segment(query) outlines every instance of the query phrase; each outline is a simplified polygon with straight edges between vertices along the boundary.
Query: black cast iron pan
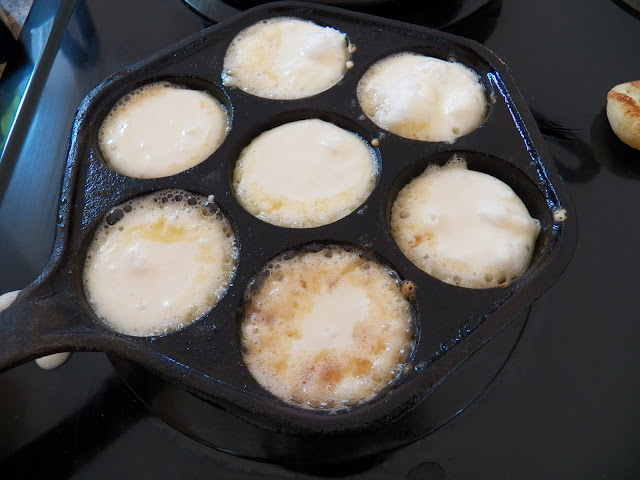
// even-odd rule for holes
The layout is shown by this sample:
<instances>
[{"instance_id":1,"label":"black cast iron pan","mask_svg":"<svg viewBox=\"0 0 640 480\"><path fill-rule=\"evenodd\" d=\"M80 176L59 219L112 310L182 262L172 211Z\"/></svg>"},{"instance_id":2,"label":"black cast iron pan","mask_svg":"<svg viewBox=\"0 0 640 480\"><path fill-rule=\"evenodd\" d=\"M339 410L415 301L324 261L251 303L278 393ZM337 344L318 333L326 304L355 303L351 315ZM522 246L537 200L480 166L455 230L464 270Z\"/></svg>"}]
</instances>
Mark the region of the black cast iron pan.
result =
<instances>
[{"instance_id":1,"label":"black cast iron pan","mask_svg":"<svg viewBox=\"0 0 640 480\"><path fill-rule=\"evenodd\" d=\"M422 401L457 368L512 321L556 280L571 259L576 239L576 223L570 202L530 113L507 67L492 52L472 41L433 30L309 2L277 2L256 7L209 28L108 78L88 95L78 109L71 135L60 201L57 230L51 261L40 277L21 292L12 306L0 314L0 369L4 370L39 356L69 350L99 350L135 362L188 391L260 427L294 435L335 435L370 429L397 418ZM400 379L374 400L337 413L302 409L274 398L254 381L243 363L238 338L238 318L245 290L255 274L274 257L290 249L312 248L331 243L364 250L392 267L401 279L415 282L416 346ZM239 265L233 284L219 303L202 318L182 330L159 337L134 337L110 331L95 315L87 303L81 282L86 249L99 222L114 206L137 196L169 188L181 188L196 194L213 195L218 206L229 217L239 242ZM494 175L512 187L543 226L528 273L505 288L471 290L446 284L420 271L400 253L390 233L388 222L390 205L399 189L430 163L445 163L454 154L464 156L470 168ZM313 117L322 118L361 135L367 140L379 139L380 178L372 194L358 211L328 226L308 229L289 229L266 224L247 213L234 198L229 178L238 154L258 133L286 122ZM160 179L133 179L112 172L103 161L97 145L97 131L105 115L119 98L140 85L156 80L166 80L209 91L226 105L232 117L232 128L225 142L209 159L184 173ZM453 143L412 141L382 131L364 116L355 97L357 81L370 65L381 58L404 50L460 61L478 72L486 88L489 113L482 127ZM307 99L285 101L262 99L221 85L222 63L226 47L241 29L273 16L293 16L340 29L357 48L352 57L354 66L335 87ZM558 212L567 212L565 221L557 217Z\"/></svg>"}]
</instances>

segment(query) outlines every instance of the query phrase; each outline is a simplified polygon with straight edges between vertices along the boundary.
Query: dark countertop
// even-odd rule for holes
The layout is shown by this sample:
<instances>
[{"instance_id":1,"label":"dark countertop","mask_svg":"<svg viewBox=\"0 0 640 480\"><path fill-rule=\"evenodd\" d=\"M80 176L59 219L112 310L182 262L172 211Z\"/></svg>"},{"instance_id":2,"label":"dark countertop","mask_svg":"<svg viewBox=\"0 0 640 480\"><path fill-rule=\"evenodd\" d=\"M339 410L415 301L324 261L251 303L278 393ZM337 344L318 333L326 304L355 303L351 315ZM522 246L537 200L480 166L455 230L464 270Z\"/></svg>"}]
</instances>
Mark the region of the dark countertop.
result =
<instances>
[{"instance_id":1,"label":"dark countertop","mask_svg":"<svg viewBox=\"0 0 640 480\"><path fill-rule=\"evenodd\" d=\"M508 65L537 120L569 190L578 218L578 242L572 261L558 281L533 304L517 344L505 366L478 399L434 433L393 452L349 465L295 468L238 458L208 447L184 435L154 416L125 385L103 353L76 352L61 368L43 372L32 361L0 375L0 469L63 478L252 478L310 479L326 478L434 480L453 479L640 479L640 348L640 299L637 293L640 237L640 153L620 145L609 130L604 113L607 92L613 85L640 78L640 58L633 49L640 44L640 19L627 3L604 0L577 4L570 0L510 1L492 0L466 19L447 26L445 30L481 41ZM81 0L70 13L37 91L27 119L0 161L0 293L25 287L39 275L49 258L67 141L75 110L84 95L109 74L209 25L178 1L103 2ZM425 24L428 14L412 12L405 18Z\"/></svg>"}]
</instances>

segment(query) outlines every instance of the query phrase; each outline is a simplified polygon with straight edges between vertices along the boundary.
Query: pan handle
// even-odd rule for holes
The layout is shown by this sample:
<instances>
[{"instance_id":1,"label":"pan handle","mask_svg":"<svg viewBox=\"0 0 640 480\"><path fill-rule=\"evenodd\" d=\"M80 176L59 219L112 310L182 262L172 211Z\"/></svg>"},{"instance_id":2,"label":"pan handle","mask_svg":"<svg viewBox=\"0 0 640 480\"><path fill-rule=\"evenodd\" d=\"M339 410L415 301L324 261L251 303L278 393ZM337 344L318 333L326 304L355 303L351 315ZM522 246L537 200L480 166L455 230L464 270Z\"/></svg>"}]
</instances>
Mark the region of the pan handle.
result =
<instances>
[{"instance_id":1,"label":"pan handle","mask_svg":"<svg viewBox=\"0 0 640 480\"><path fill-rule=\"evenodd\" d=\"M79 299L61 290L43 285L34 284L20 291L14 301L5 309L0 312L0 372L4 371L37 358L50 354L69 351L101 351L109 339L110 333L95 322L89 321L87 316L77 304Z\"/></svg>"}]
</instances>

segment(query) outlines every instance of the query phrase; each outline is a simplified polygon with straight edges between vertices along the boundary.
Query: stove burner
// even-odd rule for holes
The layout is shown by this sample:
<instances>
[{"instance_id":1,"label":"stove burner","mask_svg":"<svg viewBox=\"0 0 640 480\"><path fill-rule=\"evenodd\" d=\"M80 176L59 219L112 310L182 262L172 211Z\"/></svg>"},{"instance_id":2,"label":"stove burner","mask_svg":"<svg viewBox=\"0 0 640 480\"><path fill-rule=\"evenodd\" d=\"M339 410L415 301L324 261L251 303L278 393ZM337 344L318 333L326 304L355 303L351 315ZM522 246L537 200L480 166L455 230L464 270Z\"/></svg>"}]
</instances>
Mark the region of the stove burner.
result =
<instances>
[{"instance_id":1,"label":"stove burner","mask_svg":"<svg viewBox=\"0 0 640 480\"><path fill-rule=\"evenodd\" d=\"M192 8L196 13L213 22L219 22L232 16L240 12L241 10L226 3L220 0L184 0L184 2Z\"/></svg>"},{"instance_id":2,"label":"stove burner","mask_svg":"<svg viewBox=\"0 0 640 480\"><path fill-rule=\"evenodd\" d=\"M403 417L374 431L318 438L293 436L259 428L149 372L136 364L113 356L108 356L111 363L124 382L150 411L166 423L191 438L205 445L236 456L254 460L291 465L301 468L339 462L356 462L389 452L426 436L452 419L466 408L484 391L506 363L517 343L524 328L531 309L529 307L515 319L500 333L462 365L421 403Z\"/></svg>"},{"instance_id":3,"label":"stove burner","mask_svg":"<svg viewBox=\"0 0 640 480\"><path fill-rule=\"evenodd\" d=\"M424 5L425 2L409 2L405 0L313 0L305 0L316 3L344 8L356 11L414 23L435 28L441 28L458 22L493 0L449 0L442 2L434 2L430 5ZM197 13L209 20L215 22L220 22L244 10L269 2L257 0L182 0Z\"/></svg>"}]
</instances>

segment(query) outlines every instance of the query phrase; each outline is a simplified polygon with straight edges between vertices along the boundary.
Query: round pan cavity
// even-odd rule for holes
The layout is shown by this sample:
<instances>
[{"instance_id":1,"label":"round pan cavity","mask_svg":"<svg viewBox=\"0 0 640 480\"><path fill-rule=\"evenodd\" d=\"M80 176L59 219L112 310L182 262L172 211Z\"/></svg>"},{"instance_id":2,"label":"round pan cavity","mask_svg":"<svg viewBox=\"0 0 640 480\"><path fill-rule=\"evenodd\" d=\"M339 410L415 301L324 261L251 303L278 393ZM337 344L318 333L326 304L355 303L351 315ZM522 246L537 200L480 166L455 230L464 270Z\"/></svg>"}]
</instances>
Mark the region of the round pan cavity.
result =
<instances>
[{"instance_id":1,"label":"round pan cavity","mask_svg":"<svg viewBox=\"0 0 640 480\"><path fill-rule=\"evenodd\" d=\"M539 222L540 226L539 232L536 236L535 243L529 264L525 271L515 279L504 279L504 284L501 288L515 281L535 269L538 261L549 246L550 234L553 230L554 218L548 207L544 194L519 167L494 156L478 152L466 151L444 151L433 156L416 161L397 176L389 191L386 214L390 229L392 224L392 209L400 191L416 178L423 175L429 167L442 167L453 162L464 162L463 169L488 175L502 182L507 187L511 188L515 194L523 203L531 217ZM469 231L466 235L469 242L474 242L473 232ZM449 199L455 201L456 194L455 190L451 190ZM416 210L409 215L422 213ZM464 189L466 185L459 185ZM476 286L475 288L485 288Z\"/></svg>"},{"instance_id":2,"label":"round pan cavity","mask_svg":"<svg viewBox=\"0 0 640 480\"><path fill-rule=\"evenodd\" d=\"M41 355L70 350L100 350L135 362L160 376L257 426L291 435L333 435L374 429L405 414L427 397L475 352L494 337L556 280L571 258L575 240L575 221L572 208L536 125L505 65L485 48L473 42L441 32L330 7L300 2L278 2L249 10L189 38L108 79L88 95L80 107L73 128L59 211L57 233L51 261L39 279L21 292L14 304L0 315L1 332L7 344L0 354L0 368L5 369ZM399 383L371 402L337 414L297 408L271 397L257 384L243 364L237 333L237 317L247 285L264 264L285 251L316 242L346 244L372 252L389 263L401 278L415 283L416 347ZM113 206L141 193L177 187L214 198L234 226L240 248L237 271L233 284L214 309L178 333L156 337L132 337L111 331L95 318L83 296L81 277L87 243L98 220ZM470 167L492 172L516 190L543 226L530 271L510 287L471 291L436 281L412 265L397 248L388 228L389 199L425 161L443 160L452 150L466 154ZM365 138L375 140L382 168L375 190L358 210L330 225L307 229L292 229L266 224L245 211L235 199L229 177L240 150L268 125L306 116L311 112L324 112L325 119L341 118ZM97 148L97 130L101 119L118 98L151 79L201 78L226 104L233 115L232 127L224 143L206 160L188 171L157 179L134 179L115 173L104 164ZM357 82L368 66L389 54L406 50L426 52L441 58L458 58L481 75L489 98L490 112L482 127L453 143L413 141L383 132L365 117L355 97ZM257 98L221 85L222 59L228 43L244 28L263 19L278 16L295 16L344 31L356 48L352 56L354 64L341 81L328 90L305 99L281 101Z\"/></svg>"},{"instance_id":3,"label":"round pan cavity","mask_svg":"<svg viewBox=\"0 0 640 480\"><path fill-rule=\"evenodd\" d=\"M317 409L336 414L374 400L400 380L411 357L415 340L415 309L412 303L414 290L411 282L403 282L392 268L372 252L349 245L323 244L315 242L283 253L268 263L248 284L238 322L241 349L248 368L264 389L296 407Z\"/></svg>"},{"instance_id":4,"label":"round pan cavity","mask_svg":"<svg viewBox=\"0 0 640 480\"><path fill-rule=\"evenodd\" d=\"M319 25L312 21L295 17L280 16L262 20L247 27L242 31L235 35L225 52L223 77L223 85L238 89L259 97L286 100L306 98L322 92L332 87L341 80L351 64L350 58L351 50L344 33L330 26Z\"/></svg>"},{"instance_id":5,"label":"round pan cavity","mask_svg":"<svg viewBox=\"0 0 640 480\"><path fill-rule=\"evenodd\" d=\"M281 124L260 133L239 154L231 179L236 199L253 215L271 224L294 228L311 228L326 225L345 217L361 206L371 193L380 175L379 163L375 150L361 135L318 117L312 117ZM343 118L339 123L346 123Z\"/></svg>"},{"instance_id":6,"label":"round pan cavity","mask_svg":"<svg viewBox=\"0 0 640 480\"><path fill-rule=\"evenodd\" d=\"M95 230L85 256L82 279L87 299L96 315L107 325L117 331L134 336L159 336L178 331L196 321L215 306L224 295L232 282L237 265L238 248L233 229L224 213L220 210L211 196L207 198L182 189L168 189L133 198L110 209Z\"/></svg>"},{"instance_id":7,"label":"round pan cavity","mask_svg":"<svg viewBox=\"0 0 640 480\"><path fill-rule=\"evenodd\" d=\"M229 98L216 86L197 77L186 77L172 76L165 78L151 79L133 88L108 105L105 112L100 112L96 151L107 166L122 175L138 178L159 178L174 175L190 169L206 160L224 141L232 124L232 111ZM154 165L152 157L157 154L164 155L159 165ZM156 143L153 135L158 135Z\"/></svg>"},{"instance_id":8,"label":"round pan cavity","mask_svg":"<svg viewBox=\"0 0 640 480\"><path fill-rule=\"evenodd\" d=\"M423 141L440 142L451 142L476 130L484 121L488 110L486 89L483 85L479 76L474 70L457 61L449 61L405 51L381 59L369 68L359 80L356 93L359 103L366 115L380 128L406 138Z\"/></svg>"}]
</instances>

